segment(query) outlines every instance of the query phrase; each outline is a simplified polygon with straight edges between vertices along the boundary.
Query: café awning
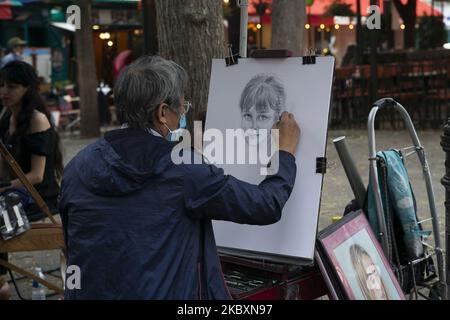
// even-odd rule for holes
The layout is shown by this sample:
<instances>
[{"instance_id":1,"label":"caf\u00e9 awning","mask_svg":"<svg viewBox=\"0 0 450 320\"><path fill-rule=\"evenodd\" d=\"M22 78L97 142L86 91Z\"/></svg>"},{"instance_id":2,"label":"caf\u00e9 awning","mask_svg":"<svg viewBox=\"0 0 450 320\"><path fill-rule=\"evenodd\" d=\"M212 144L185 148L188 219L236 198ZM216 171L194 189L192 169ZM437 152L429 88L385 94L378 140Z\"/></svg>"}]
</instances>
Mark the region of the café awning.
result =
<instances>
[{"instance_id":1,"label":"caf\u00e9 awning","mask_svg":"<svg viewBox=\"0 0 450 320\"><path fill-rule=\"evenodd\" d=\"M327 7L337 0L315 0L312 6L308 7L306 12L311 15L321 16L325 14ZM416 7L417 16L430 15L442 15L441 11L436 8L433 9L429 2L425 0L417 0L417 9ZM260 3L260 0L249 0L249 6L248 10L250 15L256 15L256 5ZM367 9L370 4L370 0L361 0L361 15L367 15ZM340 0L341 3L352 5L351 6L352 11L356 13L356 0ZM273 0L263 0L262 2L271 4ZM383 10L383 1L379 1L381 10ZM406 3L406 0L401 1Z\"/></svg>"}]
</instances>

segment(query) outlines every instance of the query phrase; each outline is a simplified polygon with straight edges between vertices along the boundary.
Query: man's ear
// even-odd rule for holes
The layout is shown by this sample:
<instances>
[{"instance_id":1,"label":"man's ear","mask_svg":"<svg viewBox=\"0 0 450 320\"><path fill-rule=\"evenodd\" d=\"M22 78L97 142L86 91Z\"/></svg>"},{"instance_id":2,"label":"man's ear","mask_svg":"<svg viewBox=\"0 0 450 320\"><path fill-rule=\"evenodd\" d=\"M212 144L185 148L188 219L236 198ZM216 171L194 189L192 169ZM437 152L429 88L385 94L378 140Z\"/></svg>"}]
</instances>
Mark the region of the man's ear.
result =
<instances>
[{"instance_id":1,"label":"man's ear","mask_svg":"<svg viewBox=\"0 0 450 320\"><path fill-rule=\"evenodd\" d=\"M155 111L155 114L157 123L164 124L168 123L167 122L167 118L166 117L167 113L167 109L168 105L165 103L161 103L163 104L158 105Z\"/></svg>"}]
</instances>

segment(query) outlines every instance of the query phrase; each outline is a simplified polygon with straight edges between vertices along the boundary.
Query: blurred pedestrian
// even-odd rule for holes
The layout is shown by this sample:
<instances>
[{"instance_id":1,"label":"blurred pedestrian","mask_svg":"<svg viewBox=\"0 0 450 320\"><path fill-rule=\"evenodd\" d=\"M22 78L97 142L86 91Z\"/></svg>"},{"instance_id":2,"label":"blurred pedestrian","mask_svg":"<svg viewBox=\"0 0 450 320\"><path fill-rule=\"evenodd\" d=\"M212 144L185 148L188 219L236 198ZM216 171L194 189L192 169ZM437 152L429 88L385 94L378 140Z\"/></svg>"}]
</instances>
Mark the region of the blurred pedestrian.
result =
<instances>
[{"instance_id":1,"label":"blurred pedestrian","mask_svg":"<svg viewBox=\"0 0 450 320\"><path fill-rule=\"evenodd\" d=\"M11 61L17 61L15 60L23 61L23 54L24 48L27 43L27 42L18 37L13 37L8 41L8 45L9 53L4 56L1 60L0 68L1 68Z\"/></svg>"}]
</instances>

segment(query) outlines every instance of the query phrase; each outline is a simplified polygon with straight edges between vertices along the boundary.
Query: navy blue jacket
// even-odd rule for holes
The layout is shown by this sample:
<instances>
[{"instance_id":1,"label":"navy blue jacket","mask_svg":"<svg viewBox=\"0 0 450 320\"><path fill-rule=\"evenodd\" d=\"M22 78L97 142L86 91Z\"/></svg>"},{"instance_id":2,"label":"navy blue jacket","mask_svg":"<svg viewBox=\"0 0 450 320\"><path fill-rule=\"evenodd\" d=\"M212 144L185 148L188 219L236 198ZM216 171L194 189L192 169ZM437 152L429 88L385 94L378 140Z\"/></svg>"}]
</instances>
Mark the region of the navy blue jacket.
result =
<instances>
[{"instance_id":1,"label":"navy blue jacket","mask_svg":"<svg viewBox=\"0 0 450 320\"><path fill-rule=\"evenodd\" d=\"M225 220L243 224L265 225L277 222L281 217L282 209L292 190L296 174L295 158L291 154L281 151L278 174L270 176L258 185L253 185L224 174L222 169L206 164L172 164L170 153L174 145L163 138L151 135L142 130L132 129L119 129L106 133L105 137L83 149L66 167L61 188L60 212L62 218L69 265L78 265L81 270L81 289L65 289L65 299L227 299L231 298L224 281L215 243L211 220Z\"/></svg>"}]
</instances>

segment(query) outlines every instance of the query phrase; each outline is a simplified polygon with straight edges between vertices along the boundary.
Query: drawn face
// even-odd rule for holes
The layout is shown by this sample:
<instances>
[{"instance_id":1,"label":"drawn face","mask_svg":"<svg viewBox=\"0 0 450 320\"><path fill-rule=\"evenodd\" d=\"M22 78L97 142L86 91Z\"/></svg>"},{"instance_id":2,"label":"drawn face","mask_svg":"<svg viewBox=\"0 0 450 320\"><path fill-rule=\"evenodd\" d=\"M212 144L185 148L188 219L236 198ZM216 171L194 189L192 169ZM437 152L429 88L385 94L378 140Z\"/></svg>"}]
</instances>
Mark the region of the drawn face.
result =
<instances>
[{"instance_id":1,"label":"drawn face","mask_svg":"<svg viewBox=\"0 0 450 320\"><path fill-rule=\"evenodd\" d=\"M272 127L275 120L276 112L269 107L264 111L258 112L255 106L252 106L247 112L243 112L241 116L242 116L242 127L245 131L249 129L254 129L256 130L261 129L265 129L270 130Z\"/></svg>"},{"instance_id":2,"label":"drawn face","mask_svg":"<svg viewBox=\"0 0 450 320\"><path fill-rule=\"evenodd\" d=\"M381 277L379 268L368 255L364 254L362 258L363 267L366 273L367 278L366 279L366 285L375 300L385 300L388 298L385 293L383 289Z\"/></svg>"},{"instance_id":3,"label":"drawn face","mask_svg":"<svg viewBox=\"0 0 450 320\"><path fill-rule=\"evenodd\" d=\"M271 128L276 120L278 113L270 107L266 108L266 110L258 112L256 107L252 106L247 112L242 112L241 117L241 124L242 128L246 133L247 138L248 136L248 142L253 145L258 143L258 138L260 142L261 141L266 140L270 133ZM259 132L260 129L266 129L267 131L264 137L260 137L260 134L263 134L263 132Z\"/></svg>"}]
</instances>

